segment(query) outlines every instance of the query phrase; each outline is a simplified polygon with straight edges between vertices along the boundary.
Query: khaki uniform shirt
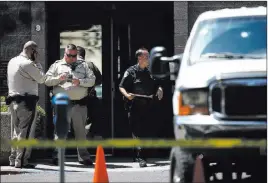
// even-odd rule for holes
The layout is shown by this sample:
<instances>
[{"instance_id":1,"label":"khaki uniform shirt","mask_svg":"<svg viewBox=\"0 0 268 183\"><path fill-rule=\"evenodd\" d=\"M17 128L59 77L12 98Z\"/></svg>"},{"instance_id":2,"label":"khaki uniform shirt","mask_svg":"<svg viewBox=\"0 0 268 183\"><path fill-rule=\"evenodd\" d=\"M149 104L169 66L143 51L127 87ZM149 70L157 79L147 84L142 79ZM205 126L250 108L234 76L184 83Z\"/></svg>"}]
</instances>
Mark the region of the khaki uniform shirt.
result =
<instances>
[{"instance_id":1,"label":"khaki uniform shirt","mask_svg":"<svg viewBox=\"0 0 268 183\"><path fill-rule=\"evenodd\" d=\"M53 64L52 64L46 74L46 78L45 83L48 86L53 86L53 94L62 93L62 92L67 94L70 98L70 100L79 100L87 96L87 94L88 88L94 86L95 82L95 77L92 70L89 69L86 63L86 62L79 60L78 59L76 63L77 65L74 70L72 70L72 66L69 64L64 60L58 60ZM60 81L60 75L64 74L71 75L73 79L79 79L80 83L79 86L74 86L70 81L69 83L66 79L65 81Z\"/></svg>"},{"instance_id":2,"label":"khaki uniform shirt","mask_svg":"<svg viewBox=\"0 0 268 183\"><path fill-rule=\"evenodd\" d=\"M45 78L45 74L42 67L40 63L36 63L31 60L23 53L20 54L20 55L13 58L9 61L7 69L7 75L9 92L9 96L20 95L24 96L27 92L30 95L34 95L38 96L38 83L40 84L44 83Z\"/></svg>"}]
</instances>

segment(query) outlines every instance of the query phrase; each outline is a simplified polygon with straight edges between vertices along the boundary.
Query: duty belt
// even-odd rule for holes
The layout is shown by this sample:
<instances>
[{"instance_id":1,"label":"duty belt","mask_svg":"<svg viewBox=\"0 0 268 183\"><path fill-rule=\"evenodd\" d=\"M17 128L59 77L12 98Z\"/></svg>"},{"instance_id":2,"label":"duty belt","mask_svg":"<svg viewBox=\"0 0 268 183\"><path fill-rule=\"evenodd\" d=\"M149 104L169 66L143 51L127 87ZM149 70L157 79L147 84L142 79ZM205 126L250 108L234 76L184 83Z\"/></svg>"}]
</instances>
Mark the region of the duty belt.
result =
<instances>
[{"instance_id":1,"label":"duty belt","mask_svg":"<svg viewBox=\"0 0 268 183\"><path fill-rule=\"evenodd\" d=\"M28 102L37 102L39 99L39 97L35 95L33 95L25 94L24 96L20 95L8 96L6 99L6 104L8 105L12 104L10 103L14 101L17 103L19 103L23 101Z\"/></svg>"},{"instance_id":2,"label":"duty belt","mask_svg":"<svg viewBox=\"0 0 268 183\"><path fill-rule=\"evenodd\" d=\"M87 105L87 101L88 97L85 97L79 100L72 100L69 102L73 105L78 105L76 104L83 106Z\"/></svg>"},{"instance_id":3,"label":"duty belt","mask_svg":"<svg viewBox=\"0 0 268 183\"><path fill-rule=\"evenodd\" d=\"M73 105L78 105L76 104L83 106L87 105L88 101L88 96L85 97L79 100L70 100L70 104ZM51 93L51 98L55 97L53 96L55 95Z\"/></svg>"}]
</instances>

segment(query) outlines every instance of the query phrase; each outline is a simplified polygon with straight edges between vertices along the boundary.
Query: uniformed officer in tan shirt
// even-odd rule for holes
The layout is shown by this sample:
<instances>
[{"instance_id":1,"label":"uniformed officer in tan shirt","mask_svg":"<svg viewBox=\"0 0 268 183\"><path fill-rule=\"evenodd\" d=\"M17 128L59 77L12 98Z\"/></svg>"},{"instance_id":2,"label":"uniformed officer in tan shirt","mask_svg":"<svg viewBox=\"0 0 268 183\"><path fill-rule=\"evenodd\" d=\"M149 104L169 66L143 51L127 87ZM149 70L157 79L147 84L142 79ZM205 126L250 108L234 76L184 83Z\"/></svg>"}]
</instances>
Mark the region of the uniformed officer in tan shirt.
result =
<instances>
[{"instance_id":1,"label":"uniformed officer in tan shirt","mask_svg":"<svg viewBox=\"0 0 268 183\"><path fill-rule=\"evenodd\" d=\"M36 106L39 98L38 95L38 83L40 84L44 83L45 77L41 64L37 60L37 45L34 41L29 41L24 45L22 53L9 61L7 69L8 89L8 96L6 102L9 107L11 115L11 135L13 140L18 140L23 139L34 138L35 125L36 119ZM11 148L11 154L9 158L10 166L14 166L17 168L34 168L34 165L28 163L31 153L31 148Z\"/></svg>"},{"instance_id":2,"label":"uniformed officer in tan shirt","mask_svg":"<svg viewBox=\"0 0 268 183\"><path fill-rule=\"evenodd\" d=\"M95 77L92 70L89 69L85 61L77 61L77 49L75 45L70 44L65 48L64 58L55 62L49 69L46 74L46 78L45 83L48 86L53 86L53 95L56 95L58 93L66 93L69 97L71 101L71 105L68 113L69 124L72 120L72 125L74 130L75 138L78 140L86 140L86 132L85 128L87 116L87 100L88 88L94 86L95 82ZM92 165L93 163L90 158L90 155L86 148L77 148L78 156L78 160L81 164L88 165ZM53 159L53 164L58 164L57 153L55 153ZM57 136L55 133L55 137L57 140Z\"/></svg>"}]
</instances>

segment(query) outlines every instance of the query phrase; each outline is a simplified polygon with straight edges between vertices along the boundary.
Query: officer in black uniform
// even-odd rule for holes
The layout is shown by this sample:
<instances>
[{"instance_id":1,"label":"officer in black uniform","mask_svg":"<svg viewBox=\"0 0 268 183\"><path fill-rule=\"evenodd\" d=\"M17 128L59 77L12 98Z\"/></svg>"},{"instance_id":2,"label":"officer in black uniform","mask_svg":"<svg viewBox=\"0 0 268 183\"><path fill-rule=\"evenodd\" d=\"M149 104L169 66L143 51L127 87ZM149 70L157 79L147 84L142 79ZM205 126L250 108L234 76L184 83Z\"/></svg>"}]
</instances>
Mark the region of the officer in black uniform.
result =
<instances>
[{"instance_id":1,"label":"officer in black uniform","mask_svg":"<svg viewBox=\"0 0 268 183\"><path fill-rule=\"evenodd\" d=\"M132 133L132 138L152 138L153 136L152 132L153 132L152 126L153 124L153 105L154 99L161 100L163 96L163 91L156 80L152 77L148 69L149 61L149 54L148 49L142 48L136 51L136 57L138 61L137 65L132 66L126 70L119 86L119 89L123 96L125 102L125 106L128 113L128 117L130 126ZM135 154L134 161L139 162L140 167L147 167L146 159L146 155L144 150L139 147L135 149Z\"/></svg>"}]
</instances>

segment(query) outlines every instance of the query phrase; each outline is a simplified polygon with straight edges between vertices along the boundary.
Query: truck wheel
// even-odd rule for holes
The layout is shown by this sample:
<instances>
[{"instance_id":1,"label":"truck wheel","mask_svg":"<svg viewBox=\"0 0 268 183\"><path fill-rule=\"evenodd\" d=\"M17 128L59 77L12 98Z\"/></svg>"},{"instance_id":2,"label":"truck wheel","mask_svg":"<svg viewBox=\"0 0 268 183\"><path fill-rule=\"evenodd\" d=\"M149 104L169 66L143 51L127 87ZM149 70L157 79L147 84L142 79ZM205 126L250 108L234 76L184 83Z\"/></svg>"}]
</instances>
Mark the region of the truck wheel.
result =
<instances>
[{"instance_id":1,"label":"truck wheel","mask_svg":"<svg viewBox=\"0 0 268 183\"><path fill-rule=\"evenodd\" d=\"M183 151L184 150L179 149L176 153L176 157L172 158L170 174L170 182L173 183L187 183L192 182L195 160L194 156L191 153Z\"/></svg>"}]
</instances>

